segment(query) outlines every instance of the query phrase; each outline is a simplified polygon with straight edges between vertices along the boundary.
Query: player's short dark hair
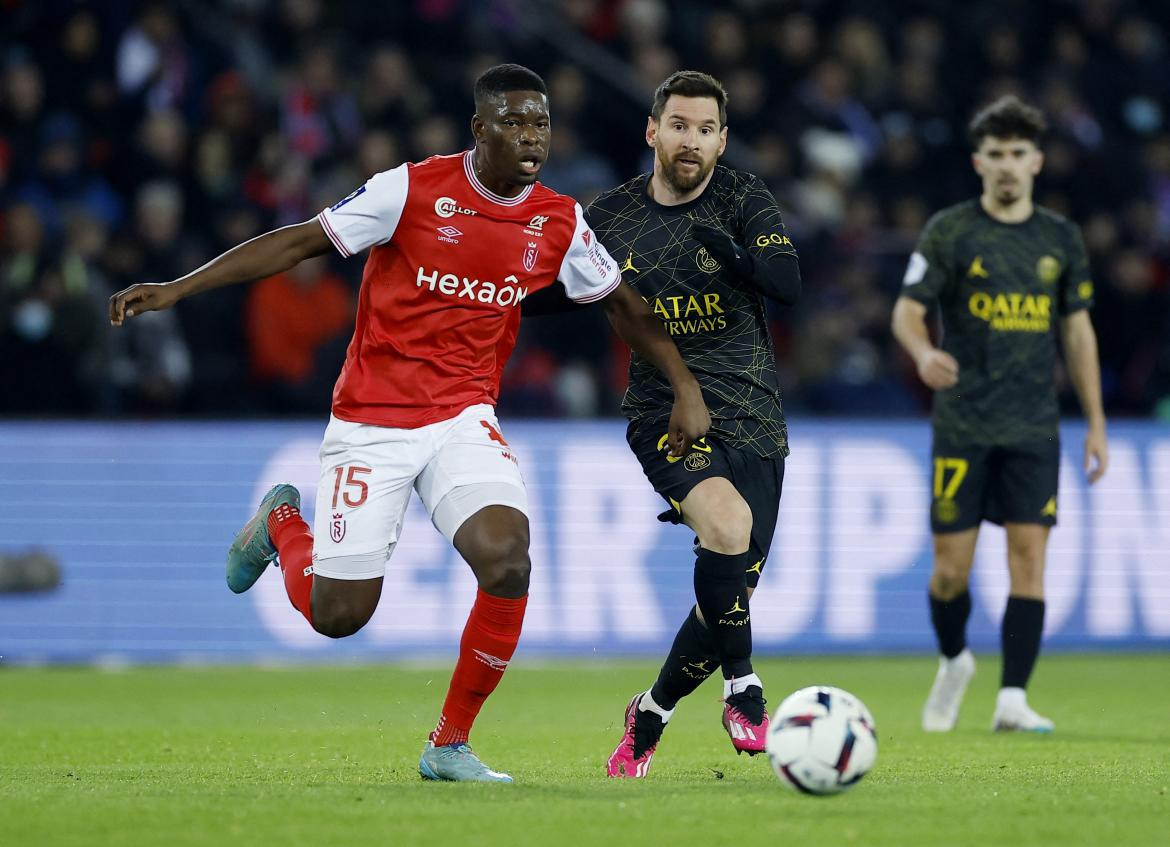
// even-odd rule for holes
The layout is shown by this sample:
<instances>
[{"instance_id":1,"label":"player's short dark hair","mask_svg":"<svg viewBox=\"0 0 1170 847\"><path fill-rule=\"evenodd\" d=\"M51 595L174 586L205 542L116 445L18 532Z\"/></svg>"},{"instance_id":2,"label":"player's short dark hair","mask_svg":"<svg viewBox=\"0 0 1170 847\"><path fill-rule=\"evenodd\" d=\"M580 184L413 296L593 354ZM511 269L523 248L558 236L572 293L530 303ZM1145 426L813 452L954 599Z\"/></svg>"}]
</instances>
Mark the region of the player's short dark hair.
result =
<instances>
[{"instance_id":1,"label":"player's short dark hair","mask_svg":"<svg viewBox=\"0 0 1170 847\"><path fill-rule=\"evenodd\" d=\"M486 98L501 95L514 91L535 91L547 96L547 88L543 79L533 71L521 65L509 63L491 67L479 76L474 84L473 93L475 103L479 104Z\"/></svg>"},{"instance_id":2,"label":"player's short dark hair","mask_svg":"<svg viewBox=\"0 0 1170 847\"><path fill-rule=\"evenodd\" d=\"M1007 139L1018 138L1038 143L1047 128L1046 120L1040 110L1023 102L1014 95L1006 95L985 106L974 115L968 127L968 134L973 147L977 149L987 136Z\"/></svg>"},{"instance_id":3,"label":"player's short dark hair","mask_svg":"<svg viewBox=\"0 0 1170 847\"><path fill-rule=\"evenodd\" d=\"M722 84L711 75L699 71L683 70L672 74L656 89L651 110L651 114L655 121L660 121L664 107L670 96L675 95L686 97L709 97L715 99L718 106L720 127L726 126L727 93Z\"/></svg>"}]
</instances>

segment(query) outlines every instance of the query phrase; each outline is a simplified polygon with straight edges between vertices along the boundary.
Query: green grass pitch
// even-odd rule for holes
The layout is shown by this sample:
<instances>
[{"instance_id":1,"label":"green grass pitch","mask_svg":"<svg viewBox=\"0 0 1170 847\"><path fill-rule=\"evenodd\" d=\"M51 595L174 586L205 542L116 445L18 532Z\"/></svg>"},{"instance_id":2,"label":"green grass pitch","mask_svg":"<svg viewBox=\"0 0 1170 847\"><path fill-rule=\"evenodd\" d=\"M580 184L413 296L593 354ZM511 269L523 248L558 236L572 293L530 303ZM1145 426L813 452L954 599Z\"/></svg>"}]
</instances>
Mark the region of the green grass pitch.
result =
<instances>
[{"instance_id":1,"label":"green grass pitch","mask_svg":"<svg viewBox=\"0 0 1170 847\"><path fill-rule=\"evenodd\" d=\"M720 725L719 688L712 680L680 705L645 781L609 781L603 763L618 739L625 700L653 678L651 662L516 664L480 718L472 741L487 762L516 776L516 786L425 784L414 770L421 745L437 714L450 670L389 666L342 668L148 668L114 672L80 669L0 669L0 844L16 847L86 845L299 845L357 847L368 845L583 845L629 843L667 845L1143 845L1165 842L1170 814L1170 666L1165 655L1043 656L1032 683L1032 703L1058 723L1053 737L993 735L988 729L999 667L995 656L983 656L955 733L926 736L918 727L919 711L935 667L932 657L771 659L757 663L774 706L787 692L815 682L843 686L860 696L875 714L880 742L877 766L854 790L840 797L810 798L782 789L763 758L735 757Z\"/></svg>"}]
</instances>

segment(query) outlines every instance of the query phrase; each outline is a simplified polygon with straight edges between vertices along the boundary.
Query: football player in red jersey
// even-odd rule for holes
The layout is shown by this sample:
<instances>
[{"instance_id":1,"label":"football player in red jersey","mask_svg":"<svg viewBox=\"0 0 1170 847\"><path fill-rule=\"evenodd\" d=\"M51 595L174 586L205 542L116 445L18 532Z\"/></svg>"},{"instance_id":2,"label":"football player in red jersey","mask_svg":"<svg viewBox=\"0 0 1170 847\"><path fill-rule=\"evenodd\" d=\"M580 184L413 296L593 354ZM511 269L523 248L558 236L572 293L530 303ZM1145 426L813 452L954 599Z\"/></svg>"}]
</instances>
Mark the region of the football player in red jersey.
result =
<instances>
[{"instance_id":1,"label":"football player in red jersey","mask_svg":"<svg viewBox=\"0 0 1170 847\"><path fill-rule=\"evenodd\" d=\"M698 384L649 306L621 278L618 266L589 229L578 203L537 183L551 137L546 87L540 76L518 65L500 65L485 72L475 83L474 147L456 156L439 156L374 175L354 193L305 223L279 228L240 245L177 280L133 285L110 298L110 320L116 327L141 312L164 309L193 294L286 271L304 259L335 249L346 257L368 249L353 339L334 391L332 412L322 446L313 535L300 515L300 493L291 485L275 485L229 547L227 582L236 593L249 589L273 560L279 561L290 600L317 631L334 638L352 635L371 618L380 596L385 563L393 551L412 489L418 492L434 523L469 564L480 587L461 639L460 654L437 726L424 747L418 770L431 780L512 782L511 777L486 767L466 744L473 721L505 671L520 635L529 582L527 501L522 477L494 413L501 373L515 342L521 303L529 294L560 280L571 300L602 303L617 333L665 374L676 395L669 425L670 451L681 457L711 424Z\"/></svg>"}]
</instances>

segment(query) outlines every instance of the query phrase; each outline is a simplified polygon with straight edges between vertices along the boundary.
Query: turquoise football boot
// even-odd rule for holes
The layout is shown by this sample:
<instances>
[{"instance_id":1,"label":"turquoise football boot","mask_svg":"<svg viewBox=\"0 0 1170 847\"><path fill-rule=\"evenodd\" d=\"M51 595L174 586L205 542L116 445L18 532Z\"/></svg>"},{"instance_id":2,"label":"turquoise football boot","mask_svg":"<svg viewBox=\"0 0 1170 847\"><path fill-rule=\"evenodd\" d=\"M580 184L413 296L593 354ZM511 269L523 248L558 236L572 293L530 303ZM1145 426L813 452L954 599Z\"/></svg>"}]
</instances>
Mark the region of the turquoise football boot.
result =
<instances>
[{"instance_id":1,"label":"turquoise football boot","mask_svg":"<svg viewBox=\"0 0 1170 847\"><path fill-rule=\"evenodd\" d=\"M423 778L436 781L464 781L506 783L513 783L511 775L490 770L473 752L467 743L447 745L436 747L432 741L427 741L419 762L419 772Z\"/></svg>"},{"instance_id":2,"label":"turquoise football boot","mask_svg":"<svg viewBox=\"0 0 1170 847\"><path fill-rule=\"evenodd\" d=\"M277 551L270 538L267 525L269 516L278 506L287 505L300 510L300 495L298 490L290 484L277 484L267 492L254 515L235 536L227 554L226 575L228 587L235 593L242 593L250 589L267 567L277 557Z\"/></svg>"}]
</instances>

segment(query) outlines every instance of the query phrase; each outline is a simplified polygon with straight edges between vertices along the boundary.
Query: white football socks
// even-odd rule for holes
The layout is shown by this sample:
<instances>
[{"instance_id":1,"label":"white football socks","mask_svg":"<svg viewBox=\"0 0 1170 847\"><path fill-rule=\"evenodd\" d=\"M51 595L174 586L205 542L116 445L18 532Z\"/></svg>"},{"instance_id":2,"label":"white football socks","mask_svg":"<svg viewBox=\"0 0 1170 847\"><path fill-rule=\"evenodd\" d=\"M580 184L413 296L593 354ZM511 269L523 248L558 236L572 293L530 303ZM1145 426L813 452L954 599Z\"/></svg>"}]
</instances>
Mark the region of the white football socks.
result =
<instances>
[{"instance_id":1,"label":"white football socks","mask_svg":"<svg viewBox=\"0 0 1170 847\"><path fill-rule=\"evenodd\" d=\"M746 676L724 681L724 697L725 701L730 695L741 693L751 686L756 686L763 690L763 683L755 672Z\"/></svg>"},{"instance_id":2,"label":"white football socks","mask_svg":"<svg viewBox=\"0 0 1170 847\"><path fill-rule=\"evenodd\" d=\"M648 689L640 699L638 707L639 711L647 711L652 712L658 715L664 724L668 722L674 711L673 709L669 710L664 709L654 701L651 693Z\"/></svg>"}]
</instances>

